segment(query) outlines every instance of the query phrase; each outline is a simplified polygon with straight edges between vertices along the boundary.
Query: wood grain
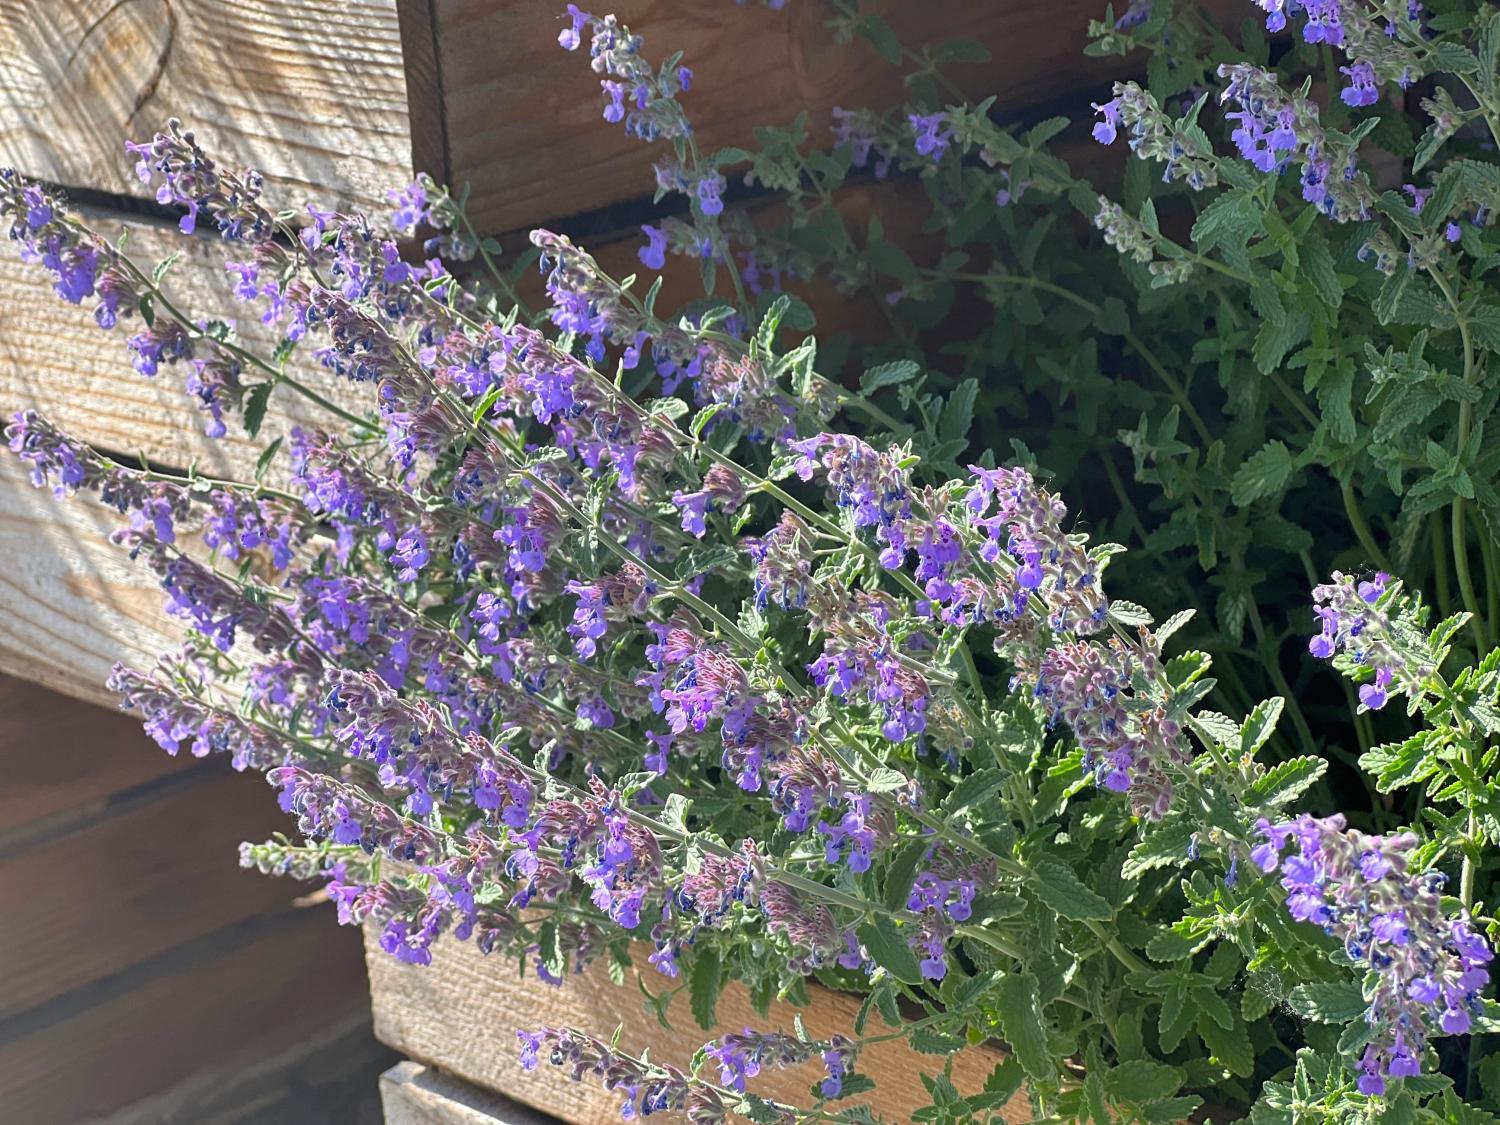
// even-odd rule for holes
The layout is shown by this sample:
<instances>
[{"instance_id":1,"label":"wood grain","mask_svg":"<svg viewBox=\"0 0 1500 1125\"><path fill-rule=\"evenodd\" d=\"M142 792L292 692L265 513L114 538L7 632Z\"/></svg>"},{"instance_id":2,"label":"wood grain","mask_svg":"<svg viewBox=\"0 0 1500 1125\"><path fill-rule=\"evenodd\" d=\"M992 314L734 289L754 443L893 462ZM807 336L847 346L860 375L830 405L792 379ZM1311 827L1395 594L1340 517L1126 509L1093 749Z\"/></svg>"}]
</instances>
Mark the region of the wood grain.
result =
<instances>
[{"instance_id":1,"label":"wood grain","mask_svg":"<svg viewBox=\"0 0 1500 1125\"><path fill-rule=\"evenodd\" d=\"M569 54L557 46L561 7L527 0L441 0L433 6L448 147L447 166L454 189L471 186L470 210L479 228L493 232L514 230L650 194L654 187L651 165L670 153L667 145L643 143L602 120L598 77L589 69L586 48ZM901 100L903 71L887 63L864 41L840 47L825 24L831 10L821 3L791 3L778 13L758 5L706 4L699 0L617 0L609 9L646 41L644 55L653 65L679 49L694 72L693 89L681 98L705 154L727 145L752 146L754 126L787 124L806 109L813 143L828 145L831 108L893 105ZM1099 0L1011 0L1005 4L956 0L872 0L861 9L884 16L909 46L966 36L987 45L995 59L987 65L954 65L949 72L973 99L997 94L996 112L1005 113L1094 86L1106 86L1123 68L1119 58L1092 59L1082 56L1088 22L1104 12ZM424 8L426 0L401 0Z\"/></svg>"},{"instance_id":2,"label":"wood grain","mask_svg":"<svg viewBox=\"0 0 1500 1125\"><path fill-rule=\"evenodd\" d=\"M172 759L142 733L138 719L92 707L80 707L74 700L13 677L0 675L0 762L8 763L5 784L0 787L0 845L27 827L53 821L72 811L84 816L98 816L114 795L135 790L191 767L192 759Z\"/></svg>"},{"instance_id":3,"label":"wood grain","mask_svg":"<svg viewBox=\"0 0 1500 1125\"><path fill-rule=\"evenodd\" d=\"M66 695L113 708L119 700L103 686L115 660L149 670L159 653L182 641L179 625L162 612L162 596L151 573L108 542L108 535L118 524L118 514L89 498L76 497L66 503L55 500L49 491L34 489L14 457L0 456L0 655L0 672L47 686Z\"/></svg>"},{"instance_id":4,"label":"wood grain","mask_svg":"<svg viewBox=\"0 0 1500 1125\"><path fill-rule=\"evenodd\" d=\"M155 800L0 861L0 885L28 908L14 911L0 930L0 962L8 966L0 987L0 1020L106 977L173 947L244 919L285 909L305 888L295 882L271 878L238 867L236 849L239 840L259 840L294 827L258 774L236 775L220 762L187 785L174 787ZM102 757L134 751L145 738L138 728L123 746L96 742L88 749Z\"/></svg>"},{"instance_id":5,"label":"wood grain","mask_svg":"<svg viewBox=\"0 0 1500 1125\"><path fill-rule=\"evenodd\" d=\"M385 1125L558 1125L557 1120L490 1092L481 1090L442 1072L407 1060L399 1063L381 1075L380 1086Z\"/></svg>"},{"instance_id":6,"label":"wood grain","mask_svg":"<svg viewBox=\"0 0 1500 1125\"><path fill-rule=\"evenodd\" d=\"M182 391L187 368L165 366L155 378L142 377L132 368L125 341L139 326L139 320L123 321L113 332L97 328L89 309L68 304L53 293L45 269L21 262L11 246L0 248L0 410L6 418L18 410L32 407L71 434L98 447L129 456L141 453L160 464L181 468L195 462L205 475L250 480L263 444L295 425L330 425L329 414L283 386L273 393L259 439L249 439L237 417L225 417L229 433L217 441L203 435L204 417ZM228 254L222 242L204 237L183 237L172 226L132 219L127 247L132 259L148 267L174 252L182 252L162 284L176 304L191 316L230 318L244 312L237 326L245 348L269 358L280 336L233 297L224 259ZM337 403L361 411L374 392L337 379L308 356L297 356L288 371ZM116 237L122 224L102 211L82 209L82 218L101 233Z\"/></svg>"},{"instance_id":7,"label":"wood grain","mask_svg":"<svg viewBox=\"0 0 1500 1125\"><path fill-rule=\"evenodd\" d=\"M572 1083L562 1069L543 1064L528 1074L518 1064L515 1029L566 1025L607 1038L622 1025L621 1049L637 1053L649 1046L653 1059L686 1068L696 1050L710 1038L747 1027L791 1033L798 1010L785 1002L774 1003L768 1019L755 1014L743 985L728 984L718 1000L716 1029L708 1033L697 1027L684 1005L673 1006L673 1029L665 1030L645 1011L634 981L615 987L601 962L555 989L530 976L519 978L515 961L483 957L472 944L440 938L430 967L405 966L378 948L376 929L366 928L366 954L377 1038L414 1059L440 1068L484 1088L548 1111L573 1125L612 1125L619 1120L620 1097L589 1082ZM918 1075L940 1073L946 1059L916 1054L898 1040L870 1046L859 1064L880 1083L868 1099L882 1119L900 1123L929 1102ZM810 1034L819 1038L850 1032L861 1001L855 996L819 988L813 1004L800 1012ZM816 1061L795 1069L763 1073L750 1087L762 1095L800 1103L823 1071ZM1002 1057L989 1049L971 1048L954 1055L952 1079L962 1093L977 1093ZM1023 1091L1003 1111L1006 1122L1030 1121L1032 1115ZM645 962L645 949L635 959L644 981L659 990L661 977Z\"/></svg>"},{"instance_id":8,"label":"wood grain","mask_svg":"<svg viewBox=\"0 0 1500 1125\"><path fill-rule=\"evenodd\" d=\"M226 931L140 968L129 987L113 990L77 1013L0 1032L0 1106L4 1120L29 1125L78 1125L145 1099L182 1081L213 1074L224 1084L242 1070L284 1053L287 1044L310 1043L329 1031L346 1029L363 1005L363 978L355 935L336 926L330 909L296 911L270 924ZM160 1117L136 1117L134 1121L162 1121Z\"/></svg>"},{"instance_id":9,"label":"wood grain","mask_svg":"<svg viewBox=\"0 0 1500 1125\"><path fill-rule=\"evenodd\" d=\"M411 178L412 147L396 0L347 0L335 5L312 0L11 0L0 7L0 163L53 182L148 198L152 190L139 182L122 146L126 139L145 140L171 115L182 118L213 156L227 166L253 166L265 174L282 205L298 207L313 196L374 208L385 207L385 191Z\"/></svg>"}]
</instances>

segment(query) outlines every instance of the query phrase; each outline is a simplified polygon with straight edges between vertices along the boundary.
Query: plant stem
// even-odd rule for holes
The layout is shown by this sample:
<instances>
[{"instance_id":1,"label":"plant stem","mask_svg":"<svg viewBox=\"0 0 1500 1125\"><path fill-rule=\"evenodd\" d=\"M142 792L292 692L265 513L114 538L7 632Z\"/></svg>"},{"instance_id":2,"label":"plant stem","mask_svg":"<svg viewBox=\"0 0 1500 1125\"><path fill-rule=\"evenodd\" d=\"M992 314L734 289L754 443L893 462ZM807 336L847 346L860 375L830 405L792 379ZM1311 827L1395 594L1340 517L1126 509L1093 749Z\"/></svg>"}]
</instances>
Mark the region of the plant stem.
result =
<instances>
[{"instance_id":1,"label":"plant stem","mask_svg":"<svg viewBox=\"0 0 1500 1125\"><path fill-rule=\"evenodd\" d=\"M1370 558L1381 570L1389 570L1389 562L1374 537L1368 522L1361 511L1350 478L1344 478L1339 481L1342 500L1352 528L1359 542Z\"/></svg>"}]
</instances>

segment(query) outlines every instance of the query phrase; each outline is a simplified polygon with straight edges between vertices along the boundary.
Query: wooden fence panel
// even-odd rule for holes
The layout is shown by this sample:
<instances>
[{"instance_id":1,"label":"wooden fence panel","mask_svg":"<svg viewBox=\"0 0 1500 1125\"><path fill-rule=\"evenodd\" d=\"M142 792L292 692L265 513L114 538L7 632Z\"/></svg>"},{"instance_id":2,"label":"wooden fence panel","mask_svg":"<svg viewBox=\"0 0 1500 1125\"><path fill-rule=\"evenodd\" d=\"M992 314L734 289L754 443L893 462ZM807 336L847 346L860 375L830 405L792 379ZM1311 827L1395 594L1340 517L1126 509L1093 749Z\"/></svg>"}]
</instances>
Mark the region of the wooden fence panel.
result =
<instances>
[{"instance_id":1,"label":"wooden fence panel","mask_svg":"<svg viewBox=\"0 0 1500 1125\"><path fill-rule=\"evenodd\" d=\"M89 308L67 304L53 292L44 268L20 262L12 245L0 247L0 409L7 418L18 409L34 408L69 433L100 448L131 456L141 452L156 463L182 468L196 461L203 474L249 481L264 442L296 425L330 425L328 413L284 387L273 393L261 439L249 439L238 417L226 412L227 435L213 440L203 433L205 417L183 393L186 365L165 366L150 379L135 372L124 341L141 323L136 317L106 332L95 325ZM272 354L281 333L261 324L251 305L235 300L225 264L226 246L214 238L181 236L172 226L132 218L127 249L133 260L148 267L176 251L181 253L162 285L190 315L234 319L246 347L265 358ZM288 370L336 403L361 411L373 398L373 389L337 379L304 353L295 357ZM121 224L103 212L84 208L81 216L103 235L117 237Z\"/></svg>"},{"instance_id":2,"label":"wooden fence panel","mask_svg":"<svg viewBox=\"0 0 1500 1125\"><path fill-rule=\"evenodd\" d=\"M470 212L481 229L494 232L517 229L651 194L655 184L650 166L668 152L667 145L643 143L602 120L598 78L588 67L587 45L572 54L556 45L562 6L525 0L439 0L431 5L443 107L436 116L414 96L413 119L440 117L446 136L445 176L456 187L471 186ZM827 131L832 107L888 106L901 98L903 72L883 61L866 42L837 46L828 27L829 5L797 0L778 12L760 6L683 0L618 0L607 8L646 40L645 57L655 64L679 49L694 72L693 88L681 97L703 151L751 144L754 126L789 124L799 111L808 111L810 135L820 144L831 143ZM1102 0L1012 0L1005 2L876 0L861 7L882 15L909 46L965 36L989 47L995 62L948 68L966 94L974 98L996 94L1000 112L1038 104L1066 92L1106 85L1121 70L1121 60L1083 57L1088 21L1103 14ZM429 0L401 0L424 8Z\"/></svg>"},{"instance_id":3,"label":"wooden fence panel","mask_svg":"<svg viewBox=\"0 0 1500 1125\"><path fill-rule=\"evenodd\" d=\"M786 1002L775 1002L767 1019L755 1013L743 984L731 983L720 993L715 1030L700 1030L684 1003L672 1007L672 1029L664 1029L646 1011L635 984L613 985L602 960L556 989L530 974L520 977L514 960L483 956L472 944L439 938L429 967L405 965L378 948L378 930L366 926L366 952L377 1038L417 1061L437 1066L481 1087L545 1110L574 1125L613 1125L619 1120L620 1096L588 1080L572 1083L565 1069L542 1064L529 1074L518 1065L515 1028L575 1027L607 1039L618 1024L622 1026L621 1049L637 1053L648 1047L656 1060L686 1068L696 1050L709 1039L745 1028L792 1033L798 1010ZM945 1059L916 1054L900 1040L870 1045L859 1066L881 1082L869 1101L883 1120L904 1121L929 1102L918 1075L941 1073ZM799 1012L812 1037L851 1032L861 1000L815 986L813 1004ZM763 1073L752 1085L753 1092L798 1103L823 1073L817 1060L797 1068ZM952 1080L962 1093L978 1093L1002 1056L988 1048L970 1048L953 1057ZM1005 1121L1020 1122L1032 1119L1024 1090L1004 1109ZM644 946L636 959L636 973L656 990L664 980L645 960Z\"/></svg>"},{"instance_id":4,"label":"wooden fence panel","mask_svg":"<svg viewBox=\"0 0 1500 1125\"><path fill-rule=\"evenodd\" d=\"M0 5L0 164L65 185L145 197L151 190L137 180L123 147L125 139L145 140L170 116L179 116L226 165L257 167L294 207L313 196L374 207L383 205L387 189L410 178L412 147L396 0L348 0L332 5L314 0L21 0Z\"/></svg>"},{"instance_id":5,"label":"wooden fence panel","mask_svg":"<svg viewBox=\"0 0 1500 1125\"><path fill-rule=\"evenodd\" d=\"M505 1098L477 1088L432 1068L404 1060L382 1075L380 1081L385 1125L559 1125L558 1121Z\"/></svg>"}]
</instances>

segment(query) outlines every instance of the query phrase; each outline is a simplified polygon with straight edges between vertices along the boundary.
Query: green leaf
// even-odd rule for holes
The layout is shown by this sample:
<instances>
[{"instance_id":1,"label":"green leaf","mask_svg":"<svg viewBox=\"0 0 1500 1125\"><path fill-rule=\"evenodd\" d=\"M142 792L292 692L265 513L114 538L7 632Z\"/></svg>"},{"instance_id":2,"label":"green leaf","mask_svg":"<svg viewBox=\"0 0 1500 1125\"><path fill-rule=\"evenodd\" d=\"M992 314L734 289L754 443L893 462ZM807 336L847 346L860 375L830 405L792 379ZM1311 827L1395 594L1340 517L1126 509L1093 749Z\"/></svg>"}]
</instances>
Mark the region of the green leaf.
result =
<instances>
[{"instance_id":1,"label":"green leaf","mask_svg":"<svg viewBox=\"0 0 1500 1125\"><path fill-rule=\"evenodd\" d=\"M900 772L886 767L878 767L871 772L865 787L868 791L874 793L881 793L892 792L906 787L908 780L906 776Z\"/></svg>"},{"instance_id":2,"label":"green leaf","mask_svg":"<svg viewBox=\"0 0 1500 1125\"><path fill-rule=\"evenodd\" d=\"M1280 806L1292 801L1321 779L1327 768L1327 762L1323 759L1309 755L1287 760L1276 764L1250 786L1247 796L1248 803L1257 802L1272 806Z\"/></svg>"},{"instance_id":3,"label":"green leaf","mask_svg":"<svg viewBox=\"0 0 1500 1125\"><path fill-rule=\"evenodd\" d=\"M1031 972L1005 976L999 983L995 1011L999 1018L1005 1039L1029 1076L1037 1080L1052 1080L1056 1075L1056 1067L1049 1045L1040 1004L1037 979Z\"/></svg>"},{"instance_id":4,"label":"green leaf","mask_svg":"<svg viewBox=\"0 0 1500 1125\"><path fill-rule=\"evenodd\" d=\"M1269 374L1278 368L1289 352L1308 335L1309 319L1305 312L1294 311L1283 320L1268 319L1262 322L1252 346L1252 357L1258 369L1264 374Z\"/></svg>"},{"instance_id":5,"label":"green leaf","mask_svg":"<svg viewBox=\"0 0 1500 1125\"><path fill-rule=\"evenodd\" d=\"M1108 614L1111 619L1123 625L1130 626L1149 625L1153 619L1150 611L1136 603L1121 599L1112 599L1109 606Z\"/></svg>"},{"instance_id":6,"label":"green leaf","mask_svg":"<svg viewBox=\"0 0 1500 1125\"><path fill-rule=\"evenodd\" d=\"M1403 742L1377 745L1359 758L1360 767L1373 776L1381 793L1388 793L1424 780L1437 771L1439 767L1432 744L1437 741L1439 748L1443 740L1439 732L1423 730Z\"/></svg>"},{"instance_id":7,"label":"green leaf","mask_svg":"<svg viewBox=\"0 0 1500 1125\"><path fill-rule=\"evenodd\" d=\"M1181 866L1189 862L1188 853L1190 842L1197 826L1188 820L1153 827L1145 837L1132 848L1121 869L1122 877L1133 880L1148 871L1167 866Z\"/></svg>"},{"instance_id":8,"label":"green leaf","mask_svg":"<svg viewBox=\"0 0 1500 1125\"><path fill-rule=\"evenodd\" d=\"M1259 703L1243 723L1240 733L1240 752L1245 755L1254 755L1270 737L1283 710L1285 700L1281 696L1276 696Z\"/></svg>"},{"instance_id":9,"label":"green leaf","mask_svg":"<svg viewBox=\"0 0 1500 1125\"><path fill-rule=\"evenodd\" d=\"M1084 884L1069 866L1049 860L1042 860L1035 865L1036 877L1028 885L1037 898L1061 917L1076 921L1109 920L1115 912L1109 902Z\"/></svg>"},{"instance_id":10,"label":"green leaf","mask_svg":"<svg viewBox=\"0 0 1500 1125\"><path fill-rule=\"evenodd\" d=\"M700 1027L706 1030L712 1029L716 1022L716 1007L721 988L721 968L719 955L715 949L697 946L693 960L690 977L690 1004L693 1016Z\"/></svg>"},{"instance_id":11,"label":"green leaf","mask_svg":"<svg viewBox=\"0 0 1500 1125\"><path fill-rule=\"evenodd\" d=\"M1218 196L1199 214L1190 234L1200 251L1206 252L1220 246L1225 247L1225 257L1243 260L1247 242L1262 230L1259 207L1250 193L1240 190L1231 190Z\"/></svg>"},{"instance_id":12,"label":"green leaf","mask_svg":"<svg viewBox=\"0 0 1500 1125\"><path fill-rule=\"evenodd\" d=\"M254 480L258 483L262 481L283 442L283 437L277 436L261 453L257 459L254 475Z\"/></svg>"},{"instance_id":13,"label":"green leaf","mask_svg":"<svg viewBox=\"0 0 1500 1125\"><path fill-rule=\"evenodd\" d=\"M1255 501L1280 491L1287 483L1295 466L1289 450L1280 440L1272 440L1246 460L1235 474L1231 482L1231 498L1237 507L1245 507Z\"/></svg>"},{"instance_id":14,"label":"green leaf","mask_svg":"<svg viewBox=\"0 0 1500 1125\"><path fill-rule=\"evenodd\" d=\"M876 964L904 983L917 984L922 981L920 967L913 953L891 919L883 915L858 927L858 937Z\"/></svg>"},{"instance_id":15,"label":"green leaf","mask_svg":"<svg viewBox=\"0 0 1500 1125\"><path fill-rule=\"evenodd\" d=\"M888 23L879 16L869 15L860 18L854 26L855 32L867 39L882 57L892 65L899 65L902 58L902 49L900 41Z\"/></svg>"},{"instance_id":16,"label":"green leaf","mask_svg":"<svg viewBox=\"0 0 1500 1125\"><path fill-rule=\"evenodd\" d=\"M726 402L715 402L709 404L698 411L690 423L689 429L692 436L696 439L701 439L703 429L712 418L730 405Z\"/></svg>"},{"instance_id":17,"label":"green leaf","mask_svg":"<svg viewBox=\"0 0 1500 1125\"><path fill-rule=\"evenodd\" d=\"M1118 1063L1106 1072L1106 1084L1112 1098L1137 1104L1148 1104L1175 1096L1184 1081L1184 1075L1180 1068L1145 1059L1138 1059Z\"/></svg>"},{"instance_id":18,"label":"green leaf","mask_svg":"<svg viewBox=\"0 0 1500 1125\"><path fill-rule=\"evenodd\" d=\"M254 385L244 399L243 416L243 424L248 435L254 437L258 434L264 421L271 392L274 384L268 381Z\"/></svg>"},{"instance_id":19,"label":"green leaf","mask_svg":"<svg viewBox=\"0 0 1500 1125\"><path fill-rule=\"evenodd\" d=\"M1236 1019L1228 1030L1210 1019L1199 1018L1197 1025L1198 1033L1212 1054L1220 1064L1232 1073L1244 1077L1249 1077L1254 1071L1255 1053L1250 1041L1248 1029L1244 1023Z\"/></svg>"},{"instance_id":20,"label":"green leaf","mask_svg":"<svg viewBox=\"0 0 1500 1125\"><path fill-rule=\"evenodd\" d=\"M988 767L966 777L959 782L943 803L944 811L951 813L958 812L984 802L1004 784L1007 774L997 767Z\"/></svg>"},{"instance_id":21,"label":"green leaf","mask_svg":"<svg viewBox=\"0 0 1500 1125\"><path fill-rule=\"evenodd\" d=\"M867 394L886 386L895 385L906 382L918 375L921 369L919 364L909 359L904 359L878 365L867 369L860 379L860 390Z\"/></svg>"},{"instance_id":22,"label":"green leaf","mask_svg":"<svg viewBox=\"0 0 1500 1125\"><path fill-rule=\"evenodd\" d=\"M1364 1015L1369 1007L1358 985L1351 982L1312 982L1295 986L1289 997L1289 1003L1293 1010L1307 1019L1323 1023L1342 1024Z\"/></svg>"}]
</instances>

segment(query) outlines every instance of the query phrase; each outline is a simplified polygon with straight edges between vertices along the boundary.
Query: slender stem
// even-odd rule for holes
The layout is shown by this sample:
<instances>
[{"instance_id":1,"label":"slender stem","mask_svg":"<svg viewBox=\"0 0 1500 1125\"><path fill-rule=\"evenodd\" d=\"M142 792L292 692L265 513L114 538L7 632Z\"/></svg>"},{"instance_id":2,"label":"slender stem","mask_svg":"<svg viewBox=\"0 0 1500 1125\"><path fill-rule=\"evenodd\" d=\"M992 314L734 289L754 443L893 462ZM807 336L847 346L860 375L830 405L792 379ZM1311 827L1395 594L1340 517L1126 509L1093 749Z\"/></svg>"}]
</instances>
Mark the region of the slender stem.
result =
<instances>
[{"instance_id":1,"label":"slender stem","mask_svg":"<svg viewBox=\"0 0 1500 1125\"><path fill-rule=\"evenodd\" d=\"M1342 499L1347 516L1359 542L1370 558L1381 570L1388 570L1390 565L1384 553L1376 541L1369 525L1359 506L1350 477L1339 480Z\"/></svg>"},{"instance_id":2,"label":"slender stem","mask_svg":"<svg viewBox=\"0 0 1500 1125\"><path fill-rule=\"evenodd\" d=\"M1452 503L1450 524L1455 573L1465 606L1472 615L1470 622L1481 656L1490 648L1486 617L1472 581L1464 516L1465 499L1457 495ZM1428 272L1444 295L1456 319L1461 338L1464 360L1464 381L1467 386L1475 386L1481 374L1473 343L1470 324L1444 271L1429 265ZM1462 460L1469 439L1473 416L1473 404L1466 400L1460 403L1454 456Z\"/></svg>"}]
</instances>

